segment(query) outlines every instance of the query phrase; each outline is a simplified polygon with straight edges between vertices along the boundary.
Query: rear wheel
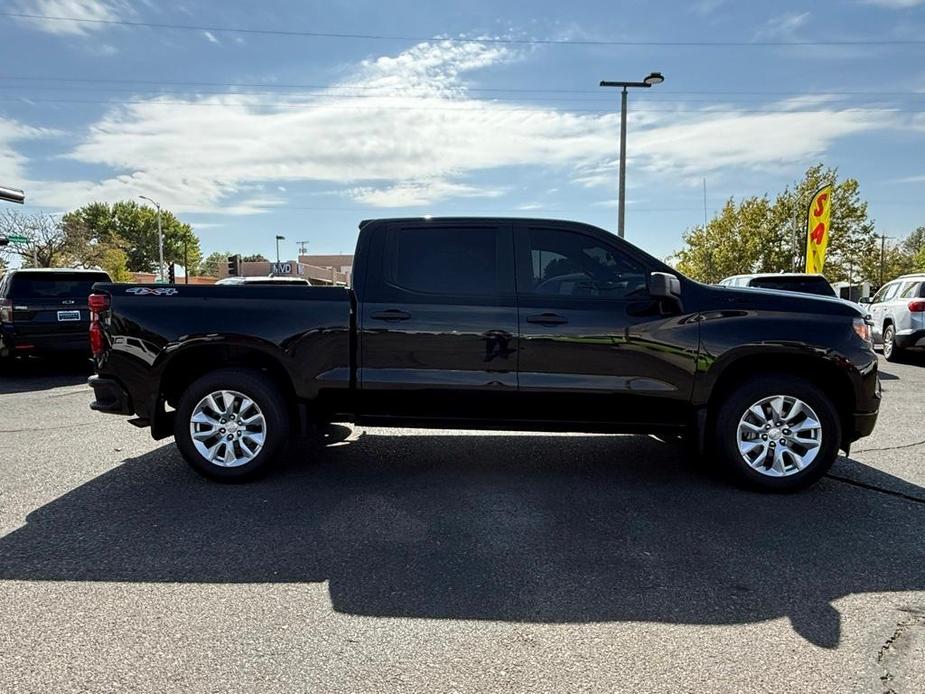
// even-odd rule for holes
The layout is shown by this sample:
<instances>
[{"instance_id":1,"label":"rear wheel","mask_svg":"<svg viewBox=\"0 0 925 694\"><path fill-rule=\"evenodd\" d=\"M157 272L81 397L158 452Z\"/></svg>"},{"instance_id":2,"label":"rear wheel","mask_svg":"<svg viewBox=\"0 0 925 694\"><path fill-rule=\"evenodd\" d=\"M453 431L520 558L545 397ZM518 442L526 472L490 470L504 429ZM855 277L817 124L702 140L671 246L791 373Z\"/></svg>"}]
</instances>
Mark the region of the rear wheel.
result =
<instances>
[{"instance_id":1,"label":"rear wheel","mask_svg":"<svg viewBox=\"0 0 925 694\"><path fill-rule=\"evenodd\" d=\"M897 346L895 340L896 336L895 327L891 324L884 326L883 335L883 353L886 360L891 362L899 360L902 352L901 348Z\"/></svg>"},{"instance_id":2,"label":"rear wheel","mask_svg":"<svg viewBox=\"0 0 925 694\"><path fill-rule=\"evenodd\" d=\"M733 391L720 407L714 420L713 449L723 466L740 481L754 488L770 491L793 491L812 484L827 472L836 458L841 437L841 427L837 411L831 399L813 383L796 377L781 374L773 377L767 376L749 380Z\"/></svg>"},{"instance_id":3,"label":"rear wheel","mask_svg":"<svg viewBox=\"0 0 925 694\"><path fill-rule=\"evenodd\" d=\"M212 372L195 381L181 398L177 408L174 430L177 445L187 462L200 474L215 480L229 482L249 480L266 472L285 445L290 433L290 423L285 401L275 383L259 371L226 369Z\"/></svg>"}]
</instances>

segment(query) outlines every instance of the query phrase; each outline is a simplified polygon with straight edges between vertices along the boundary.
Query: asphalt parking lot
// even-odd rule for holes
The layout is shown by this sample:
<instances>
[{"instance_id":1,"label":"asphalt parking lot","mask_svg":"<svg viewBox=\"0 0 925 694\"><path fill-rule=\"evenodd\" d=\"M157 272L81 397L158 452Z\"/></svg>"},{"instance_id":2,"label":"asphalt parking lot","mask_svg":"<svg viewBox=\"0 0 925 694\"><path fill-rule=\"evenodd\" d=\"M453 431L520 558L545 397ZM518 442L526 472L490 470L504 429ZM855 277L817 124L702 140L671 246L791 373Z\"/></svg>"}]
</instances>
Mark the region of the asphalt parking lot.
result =
<instances>
[{"instance_id":1,"label":"asphalt parking lot","mask_svg":"<svg viewBox=\"0 0 925 694\"><path fill-rule=\"evenodd\" d=\"M923 692L925 676L925 358L902 364L882 363L884 400L879 427L814 488L796 495L772 496L741 491L684 459L677 448L646 437L524 434L332 428L326 447L294 446L285 465L263 482L225 487L205 481L187 469L170 440L158 443L120 418L92 413L81 367L26 364L0 380L0 692L250 691L707 691Z\"/></svg>"}]
</instances>

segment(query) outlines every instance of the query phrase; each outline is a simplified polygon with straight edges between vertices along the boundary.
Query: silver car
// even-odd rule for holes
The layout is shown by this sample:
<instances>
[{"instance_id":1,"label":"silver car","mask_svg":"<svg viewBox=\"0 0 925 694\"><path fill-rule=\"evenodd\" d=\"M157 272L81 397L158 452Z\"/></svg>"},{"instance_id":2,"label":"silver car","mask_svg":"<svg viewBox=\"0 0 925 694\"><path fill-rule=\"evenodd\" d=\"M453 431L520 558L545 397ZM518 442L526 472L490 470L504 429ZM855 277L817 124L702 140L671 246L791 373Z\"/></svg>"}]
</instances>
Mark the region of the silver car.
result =
<instances>
[{"instance_id":1,"label":"silver car","mask_svg":"<svg viewBox=\"0 0 925 694\"><path fill-rule=\"evenodd\" d=\"M886 284L871 298L865 298L860 301L869 307L870 316L873 322L872 335L875 344L882 344L884 357L890 361L897 360L904 349L919 347L925 347L925 273L917 273L900 277Z\"/></svg>"}]
</instances>

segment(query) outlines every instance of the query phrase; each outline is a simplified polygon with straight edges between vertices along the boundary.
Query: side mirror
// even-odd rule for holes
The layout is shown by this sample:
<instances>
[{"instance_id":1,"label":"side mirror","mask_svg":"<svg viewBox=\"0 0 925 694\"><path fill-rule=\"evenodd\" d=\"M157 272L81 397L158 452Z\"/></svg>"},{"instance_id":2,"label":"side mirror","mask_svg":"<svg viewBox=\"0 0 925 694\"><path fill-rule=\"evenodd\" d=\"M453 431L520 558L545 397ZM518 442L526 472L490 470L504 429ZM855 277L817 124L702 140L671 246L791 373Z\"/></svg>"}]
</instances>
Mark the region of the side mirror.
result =
<instances>
[{"instance_id":1,"label":"side mirror","mask_svg":"<svg viewBox=\"0 0 925 694\"><path fill-rule=\"evenodd\" d=\"M871 297L868 296L859 298L858 302L861 304L869 304L873 303Z\"/></svg>"},{"instance_id":2,"label":"side mirror","mask_svg":"<svg viewBox=\"0 0 925 694\"><path fill-rule=\"evenodd\" d=\"M653 272L650 274L649 289L650 295L655 298L676 300L680 298L681 292L681 286L678 277L672 274L660 272Z\"/></svg>"}]
</instances>

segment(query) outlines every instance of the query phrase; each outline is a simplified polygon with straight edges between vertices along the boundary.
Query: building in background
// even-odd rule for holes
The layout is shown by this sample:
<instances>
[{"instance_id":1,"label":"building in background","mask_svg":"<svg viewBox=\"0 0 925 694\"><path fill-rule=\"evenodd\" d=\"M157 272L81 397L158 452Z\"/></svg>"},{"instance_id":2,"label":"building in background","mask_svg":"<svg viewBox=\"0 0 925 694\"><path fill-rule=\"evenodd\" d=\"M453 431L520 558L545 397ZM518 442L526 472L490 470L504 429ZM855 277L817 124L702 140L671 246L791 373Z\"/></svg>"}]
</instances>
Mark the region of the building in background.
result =
<instances>
[{"instance_id":1,"label":"building in background","mask_svg":"<svg viewBox=\"0 0 925 694\"><path fill-rule=\"evenodd\" d=\"M241 262L240 267L240 276L289 276L302 277L309 280L314 286L348 286L350 283L353 255L301 255L298 261L290 260L280 262L277 269L277 263L267 261L249 262ZM224 264L219 266L219 279L227 277L229 272Z\"/></svg>"},{"instance_id":2,"label":"building in background","mask_svg":"<svg viewBox=\"0 0 925 694\"><path fill-rule=\"evenodd\" d=\"M299 255L299 262L309 266L332 269L346 277L345 284L349 285L351 276L354 257L353 255Z\"/></svg>"}]
</instances>

